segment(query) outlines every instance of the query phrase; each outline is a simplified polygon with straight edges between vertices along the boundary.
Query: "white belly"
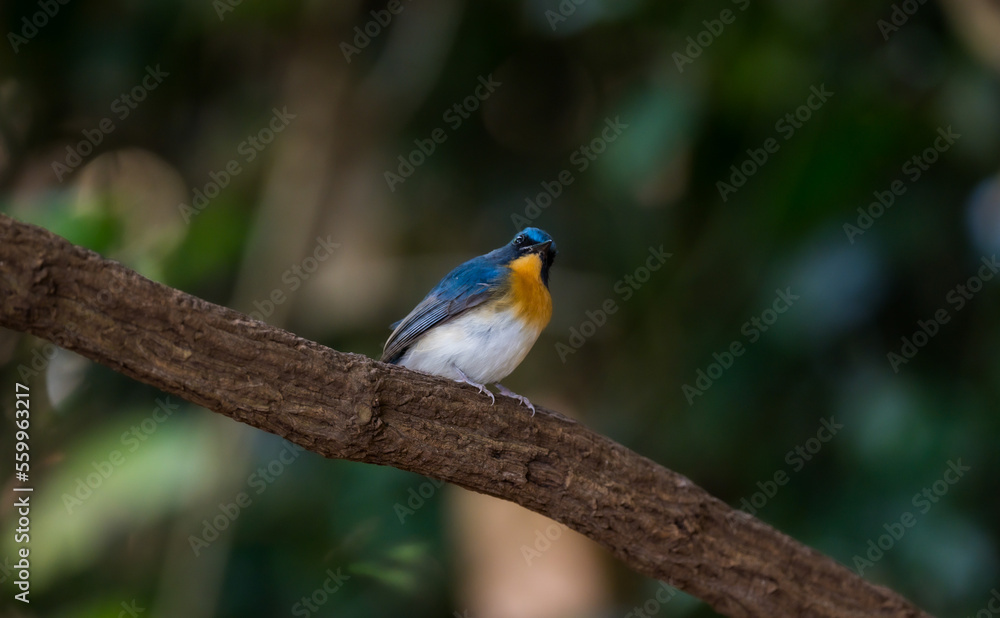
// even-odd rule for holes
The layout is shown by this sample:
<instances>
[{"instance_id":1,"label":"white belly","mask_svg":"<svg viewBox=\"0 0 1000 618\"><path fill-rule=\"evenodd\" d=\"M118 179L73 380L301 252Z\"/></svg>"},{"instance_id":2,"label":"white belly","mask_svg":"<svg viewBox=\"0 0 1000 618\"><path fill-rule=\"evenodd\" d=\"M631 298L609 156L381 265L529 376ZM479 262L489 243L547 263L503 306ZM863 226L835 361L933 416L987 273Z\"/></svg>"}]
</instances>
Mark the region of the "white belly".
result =
<instances>
[{"instance_id":1,"label":"white belly","mask_svg":"<svg viewBox=\"0 0 1000 618\"><path fill-rule=\"evenodd\" d=\"M499 382L505 378L520 364L539 336L542 329L526 325L510 311L499 312L486 308L476 308L432 329L421 337L402 357L399 364L410 369L454 379L461 378L456 368L466 374L470 380L484 384Z\"/></svg>"}]
</instances>

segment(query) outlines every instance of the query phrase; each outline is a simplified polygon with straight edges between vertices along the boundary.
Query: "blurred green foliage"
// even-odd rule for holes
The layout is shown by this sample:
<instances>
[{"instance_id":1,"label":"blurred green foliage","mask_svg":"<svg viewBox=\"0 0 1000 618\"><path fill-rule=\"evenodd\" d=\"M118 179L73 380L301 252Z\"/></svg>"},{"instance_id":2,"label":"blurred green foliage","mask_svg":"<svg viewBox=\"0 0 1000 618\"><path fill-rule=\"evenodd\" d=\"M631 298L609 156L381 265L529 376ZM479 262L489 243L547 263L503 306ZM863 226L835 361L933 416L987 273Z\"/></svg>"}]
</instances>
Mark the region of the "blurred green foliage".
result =
<instances>
[{"instance_id":1,"label":"blurred green foliage","mask_svg":"<svg viewBox=\"0 0 1000 618\"><path fill-rule=\"evenodd\" d=\"M409 3L346 61L343 45L353 45L386 3L68 2L47 18L41 3L17 0L0 8L9 47L0 57L0 210L128 264L148 276L218 303L261 313L273 289L289 298L264 319L338 349L377 356L388 330L451 266L505 242L526 219L554 235L561 251L552 274L554 320L508 386L539 403L577 414L597 430L685 475L734 506L749 502L759 518L852 567L908 511L917 522L863 573L939 615L973 615L1000 583L998 409L1000 329L997 281L987 280L959 306L955 294L1000 247L1000 97L997 8L970 15L974 3L924 4L885 41L879 23L891 19L893 4L851 1L555 2ZM16 380L32 386L35 582L29 616L115 616L131 601L168 615L284 616L339 568L351 578L318 611L318 615L461 616L456 591L460 577L442 491L401 524L394 509L423 478L395 470L300 455L258 493L251 475L279 460L286 443L184 404L131 451L124 434L150 417L161 393L66 353L38 362L46 342L4 331L0 337L0 388L7 417ZM616 616L652 597L657 587L609 562ZM197 560L188 545L241 491L252 500ZM250 159L239 147L284 106L297 118ZM454 127L446 116L489 74L503 84ZM308 276L283 278L327 234L342 247ZM661 245L673 257L627 294L617 285ZM116 450L125 460L76 507L65 501ZM890 359L942 308L948 317L907 362L893 366ZM948 126L962 136L913 177L903 165L925 152ZM120 97L138 87L150 66L169 73L122 117ZM714 616L706 606L686 600L664 606L660 615ZM222 187L188 223L181 212L214 182ZM594 145L609 118L629 125L614 141ZM768 315L777 289L800 296L785 312ZM955 484L935 485L958 459L972 469ZM68 149L94 151L59 179ZM431 154L412 155L440 127L447 137ZM898 179L906 189L887 209L876 202ZM844 427L826 441L816 441L823 420L833 418ZM390 190L384 174L400 171L402 157L413 172ZM833 92L827 103L804 109L814 86ZM0 461L11 462L12 432L4 428ZM948 487L923 513L920 492ZM89 141L105 117L115 129ZM7 531L15 515L5 503L0 518ZM610 298L616 310L602 319L593 318ZM229 160L242 170L219 182ZM14 547L4 533L0 561ZM3 607L14 593L5 581Z\"/></svg>"}]
</instances>

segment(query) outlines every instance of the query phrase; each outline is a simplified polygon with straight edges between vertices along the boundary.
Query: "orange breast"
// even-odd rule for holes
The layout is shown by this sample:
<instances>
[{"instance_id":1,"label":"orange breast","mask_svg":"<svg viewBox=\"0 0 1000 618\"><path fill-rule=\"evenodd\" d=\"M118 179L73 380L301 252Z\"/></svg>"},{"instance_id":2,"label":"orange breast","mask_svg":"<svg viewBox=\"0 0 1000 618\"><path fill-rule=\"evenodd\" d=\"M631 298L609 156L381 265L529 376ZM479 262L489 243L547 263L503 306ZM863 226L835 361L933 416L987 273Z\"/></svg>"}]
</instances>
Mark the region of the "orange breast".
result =
<instances>
[{"instance_id":1,"label":"orange breast","mask_svg":"<svg viewBox=\"0 0 1000 618\"><path fill-rule=\"evenodd\" d=\"M550 293L541 278L541 270L542 262L540 256L536 254L531 254L514 259L509 265L511 272L506 292L502 300L504 304L510 304L517 313L518 317L528 324L541 330L547 325L551 317L552 305Z\"/></svg>"}]
</instances>

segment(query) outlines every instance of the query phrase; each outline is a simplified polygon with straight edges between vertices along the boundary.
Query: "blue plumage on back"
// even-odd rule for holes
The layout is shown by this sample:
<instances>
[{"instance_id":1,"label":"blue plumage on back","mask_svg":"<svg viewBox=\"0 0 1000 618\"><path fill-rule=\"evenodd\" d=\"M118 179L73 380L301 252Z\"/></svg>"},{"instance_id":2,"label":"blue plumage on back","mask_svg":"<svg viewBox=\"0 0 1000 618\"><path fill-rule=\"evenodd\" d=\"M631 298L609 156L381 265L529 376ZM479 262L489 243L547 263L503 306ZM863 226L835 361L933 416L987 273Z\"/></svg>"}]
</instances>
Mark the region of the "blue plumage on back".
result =
<instances>
[{"instance_id":1,"label":"blue plumage on back","mask_svg":"<svg viewBox=\"0 0 1000 618\"><path fill-rule=\"evenodd\" d=\"M418 305L402 320L392 325L394 330L385 346L381 361L395 363L417 339L429 329L486 301L503 282L506 266L492 259L493 254L504 249L499 249L489 254L472 259L457 267L438 283Z\"/></svg>"}]
</instances>

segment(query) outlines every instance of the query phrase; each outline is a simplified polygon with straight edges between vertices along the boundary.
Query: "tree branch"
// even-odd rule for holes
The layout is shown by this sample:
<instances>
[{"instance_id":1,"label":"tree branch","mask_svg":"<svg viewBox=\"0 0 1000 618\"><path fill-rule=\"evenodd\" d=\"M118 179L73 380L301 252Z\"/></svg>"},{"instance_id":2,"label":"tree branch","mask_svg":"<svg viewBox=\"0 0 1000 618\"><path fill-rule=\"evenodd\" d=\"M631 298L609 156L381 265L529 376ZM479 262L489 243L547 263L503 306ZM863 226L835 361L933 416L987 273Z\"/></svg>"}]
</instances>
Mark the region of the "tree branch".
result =
<instances>
[{"instance_id":1,"label":"tree branch","mask_svg":"<svg viewBox=\"0 0 1000 618\"><path fill-rule=\"evenodd\" d=\"M42 337L131 377L219 413L280 436L327 457L387 465L451 482L461 487L512 501L560 522L597 541L632 568L703 599L720 612L733 616L928 616L891 590L868 583L831 559L718 500L685 478L557 413L541 409L536 417L501 396L494 407L471 387L380 363L360 355L341 353L150 280L48 232L0 214L0 325Z\"/></svg>"}]
</instances>

